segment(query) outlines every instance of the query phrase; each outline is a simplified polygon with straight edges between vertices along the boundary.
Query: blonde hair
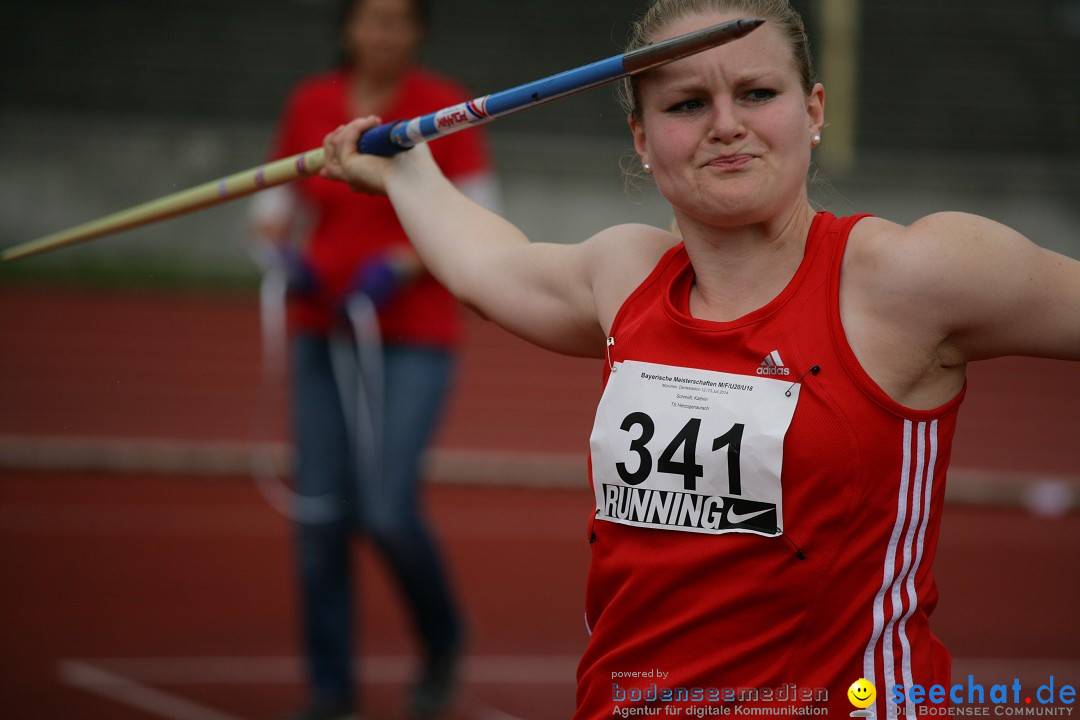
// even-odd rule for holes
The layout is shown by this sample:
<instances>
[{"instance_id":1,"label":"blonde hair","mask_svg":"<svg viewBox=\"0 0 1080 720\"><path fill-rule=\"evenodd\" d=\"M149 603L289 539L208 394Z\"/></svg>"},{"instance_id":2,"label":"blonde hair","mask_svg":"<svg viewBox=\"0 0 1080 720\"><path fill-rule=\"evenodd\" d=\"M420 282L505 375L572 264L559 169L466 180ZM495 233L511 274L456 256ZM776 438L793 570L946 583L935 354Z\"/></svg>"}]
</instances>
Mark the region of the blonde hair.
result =
<instances>
[{"instance_id":1,"label":"blonde hair","mask_svg":"<svg viewBox=\"0 0 1080 720\"><path fill-rule=\"evenodd\" d=\"M809 94L817 82L804 25L800 15L790 4L788 0L654 0L642 16L632 24L626 51L631 51L650 44L658 33L674 22L690 15L712 12L737 13L746 17L761 17L776 23L790 44L800 75L800 81L805 92ZM640 99L637 81L633 75L618 83L616 93L619 101L628 115L640 120Z\"/></svg>"}]
</instances>

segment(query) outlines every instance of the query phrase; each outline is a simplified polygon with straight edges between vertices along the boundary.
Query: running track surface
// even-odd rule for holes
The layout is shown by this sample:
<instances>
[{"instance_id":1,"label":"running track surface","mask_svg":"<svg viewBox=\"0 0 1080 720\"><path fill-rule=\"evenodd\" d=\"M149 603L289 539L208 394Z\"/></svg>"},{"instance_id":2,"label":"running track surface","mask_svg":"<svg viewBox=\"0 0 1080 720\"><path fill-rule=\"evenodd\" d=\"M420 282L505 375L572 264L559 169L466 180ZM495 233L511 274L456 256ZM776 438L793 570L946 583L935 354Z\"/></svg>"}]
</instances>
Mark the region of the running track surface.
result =
<instances>
[{"instance_id":1,"label":"running track surface","mask_svg":"<svg viewBox=\"0 0 1080 720\"><path fill-rule=\"evenodd\" d=\"M0 482L0 690L4 717L229 720L278 717L301 701L289 524L264 505L252 485L241 478L152 477L6 470ZM255 308L251 300L22 290L0 290L0 436L169 438L191 440L247 439L257 387L258 345ZM591 506L587 490L433 486L427 501L456 577L473 632L459 717L491 720L567 718L573 708L573 665L586 640L580 611L588 552L583 530ZM935 617L937 632L954 651L958 678L970 670L985 684L1020 677L1032 690L1053 674L1059 683L1080 684L1080 574L1080 517L1040 518L1022 512L951 506L947 511L936 568L943 597ZM460 382L438 444L447 448L583 454L599 383L598 362L560 358L538 351L472 319L462 360ZM1072 478L1080 467L1080 375L1073 364L1006 359L974 367L953 460L956 466ZM412 671L408 624L378 564L365 554L356 583L364 598L360 626L367 706L375 719L400 718L400 697Z\"/></svg>"},{"instance_id":2,"label":"running track surface","mask_svg":"<svg viewBox=\"0 0 1080 720\"><path fill-rule=\"evenodd\" d=\"M260 379L260 347L257 306L251 298L64 291L0 287L0 435L235 441L249 440ZM536 348L469 314L457 385L436 444L437 448L585 454L595 406L601 392L600 361L563 357ZM1080 364L1027 358L1008 358L972 364L953 455L953 468L1067 477L1080 476ZM273 435L282 440L287 432L280 422Z\"/></svg>"}]
</instances>

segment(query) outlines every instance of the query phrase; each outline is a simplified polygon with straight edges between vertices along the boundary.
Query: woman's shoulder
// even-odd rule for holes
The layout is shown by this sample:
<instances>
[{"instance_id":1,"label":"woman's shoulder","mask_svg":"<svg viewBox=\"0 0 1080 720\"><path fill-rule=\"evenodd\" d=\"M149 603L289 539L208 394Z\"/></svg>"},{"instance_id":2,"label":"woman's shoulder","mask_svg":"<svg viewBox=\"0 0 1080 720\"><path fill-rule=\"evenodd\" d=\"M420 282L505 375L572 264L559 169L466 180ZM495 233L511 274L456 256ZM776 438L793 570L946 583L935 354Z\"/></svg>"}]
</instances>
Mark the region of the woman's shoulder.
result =
<instances>
[{"instance_id":1,"label":"woman's shoulder","mask_svg":"<svg viewBox=\"0 0 1080 720\"><path fill-rule=\"evenodd\" d=\"M947 239L952 238L961 239L966 235L998 224L984 217L968 213L952 211L944 211L925 215L906 225L876 216L864 216L853 228L851 237L866 241L887 241L916 242L922 240Z\"/></svg>"},{"instance_id":2,"label":"woman's shoulder","mask_svg":"<svg viewBox=\"0 0 1080 720\"><path fill-rule=\"evenodd\" d=\"M976 253L982 240L1013 231L987 218L962 212L938 212L919 218L907 225L876 217L865 217L852 228L844 259L845 272L857 274L878 285L898 284L915 290L925 283L949 282L945 270L954 271L963 265L966 257Z\"/></svg>"},{"instance_id":3,"label":"woman's shoulder","mask_svg":"<svg viewBox=\"0 0 1080 720\"><path fill-rule=\"evenodd\" d=\"M967 361L1011 354L1080 359L1076 315L1080 302L1080 262L1041 248L1017 231L987 218L957 211L929 214L907 225L878 221L859 223L852 231L841 274L841 306L871 319L870 325L887 322L910 337L921 337L938 367L962 367Z\"/></svg>"},{"instance_id":4,"label":"woman's shoulder","mask_svg":"<svg viewBox=\"0 0 1080 720\"><path fill-rule=\"evenodd\" d=\"M633 265L648 266L650 270L665 253L682 241L678 236L668 231L647 224L627 223L606 228L585 241L591 255L608 263L627 263Z\"/></svg>"},{"instance_id":5,"label":"woman's shoulder","mask_svg":"<svg viewBox=\"0 0 1080 720\"><path fill-rule=\"evenodd\" d=\"M652 226L641 224L624 224L608 228L591 237L584 245L586 260L599 316L605 331L610 327L618 310L630 295L647 279L668 252L681 243L680 238L672 233Z\"/></svg>"},{"instance_id":6,"label":"woman's shoulder","mask_svg":"<svg viewBox=\"0 0 1080 720\"><path fill-rule=\"evenodd\" d=\"M841 307L861 308L880 322L903 328L908 336L919 335L935 348L938 361L947 356L953 366L978 357L991 357L1020 349L1031 354L1039 354L1035 344L995 343L995 338L1005 335L995 324L1011 311L1000 303L1017 307L1035 284L1031 278L1046 274L1054 262L1015 230L984 217L960 212L941 212L922 217L906 225L871 218L857 224L852 230L841 271ZM946 347L935 344L964 332L983 343L961 348L957 341Z\"/></svg>"}]
</instances>

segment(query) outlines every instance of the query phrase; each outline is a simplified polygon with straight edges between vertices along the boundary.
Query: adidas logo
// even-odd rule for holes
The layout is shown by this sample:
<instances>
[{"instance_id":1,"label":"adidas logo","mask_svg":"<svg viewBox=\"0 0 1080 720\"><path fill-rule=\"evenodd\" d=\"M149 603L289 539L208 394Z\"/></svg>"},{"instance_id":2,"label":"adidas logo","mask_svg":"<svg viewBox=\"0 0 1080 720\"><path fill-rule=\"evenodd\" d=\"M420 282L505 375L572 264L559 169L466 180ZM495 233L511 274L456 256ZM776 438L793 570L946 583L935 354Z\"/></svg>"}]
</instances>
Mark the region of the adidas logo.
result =
<instances>
[{"instance_id":1,"label":"adidas logo","mask_svg":"<svg viewBox=\"0 0 1080 720\"><path fill-rule=\"evenodd\" d=\"M777 350L774 350L764 359L758 369L756 370L757 374L765 376L786 376L790 375L790 369L785 366Z\"/></svg>"}]
</instances>

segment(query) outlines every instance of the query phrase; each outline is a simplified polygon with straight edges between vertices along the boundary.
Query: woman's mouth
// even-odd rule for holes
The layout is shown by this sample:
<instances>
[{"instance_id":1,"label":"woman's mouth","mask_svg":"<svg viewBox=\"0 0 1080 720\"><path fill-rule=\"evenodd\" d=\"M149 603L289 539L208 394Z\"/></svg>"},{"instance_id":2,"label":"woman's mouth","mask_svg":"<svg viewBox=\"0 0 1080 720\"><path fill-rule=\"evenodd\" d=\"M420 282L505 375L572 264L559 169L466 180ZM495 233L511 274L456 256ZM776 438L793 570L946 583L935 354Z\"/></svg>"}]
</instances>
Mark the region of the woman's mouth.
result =
<instances>
[{"instance_id":1,"label":"woman's mouth","mask_svg":"<svg viewBox=\"0 0 1080 720\"><path fill-rule=\"evenodd\" d=\"M734 170L742 168L750 162L754 156L747 154L737 154L718 157L710 160L706 166L720 170Z\"/></svg>"}]
</instances>

